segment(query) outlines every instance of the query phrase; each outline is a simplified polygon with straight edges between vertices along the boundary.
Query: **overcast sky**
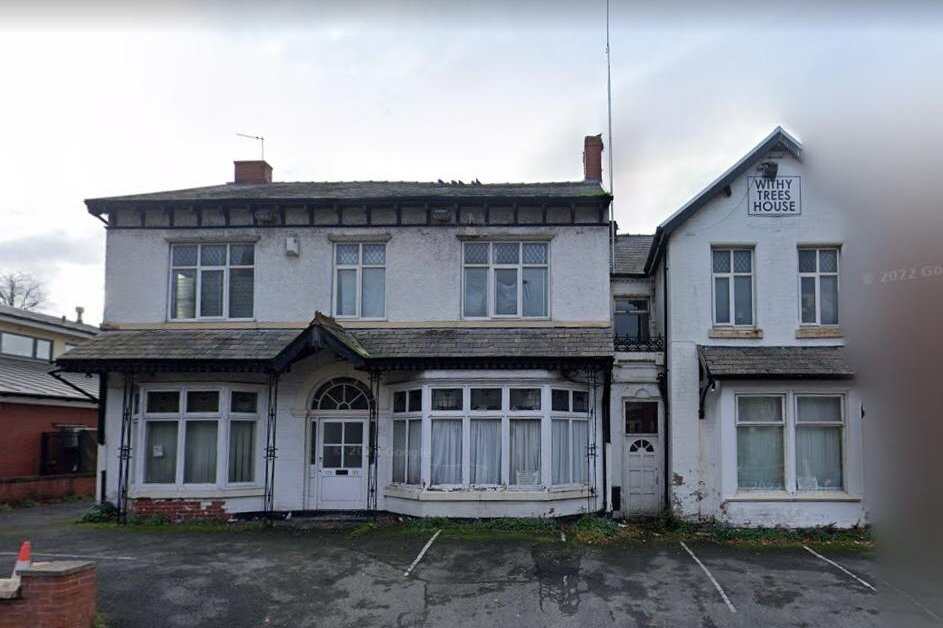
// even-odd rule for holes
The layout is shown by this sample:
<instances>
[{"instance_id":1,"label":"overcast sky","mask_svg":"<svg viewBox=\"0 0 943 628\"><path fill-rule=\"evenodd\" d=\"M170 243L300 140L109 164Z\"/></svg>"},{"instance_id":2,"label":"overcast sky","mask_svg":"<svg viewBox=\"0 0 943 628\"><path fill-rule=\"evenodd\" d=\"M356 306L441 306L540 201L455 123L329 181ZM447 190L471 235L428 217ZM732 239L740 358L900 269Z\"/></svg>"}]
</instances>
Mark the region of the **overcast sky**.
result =
<instances>
[{"instance_id":1,"label":"overcast sky","mask_svg":"<svg viewBox=\"0 0 943 628\"><path fill-rule=\"evenodd\" d=\"M582 136L606 131L605 3L488 3L464 10L442 2L406 3L383 9L370 3L329 4L303 11L293 4L236 3L206 6L199 12L172 1L150 11L107 2L81 7L40 2L0 8L0 182L0 270L32 272L47 282L51 299L46 311L73 315L74 305L85 305L87 321L100 322L103 297L104 226L85 212L84 198L216 184L232 180L232 160L256 158L258 147L235 132L261 134L277 180L421 180L478 178L484 182L581 179ZM712 13L678 4L656 11L614 1L612 12L613 139L617 220L623 232L648 232L780 123L802 140L809 151L866 146L868 128L906 127L916 134L927 104L941 102L939 70L943 56L938 17L931 4L897 3L893 12L863 2L852 15L827 2L766 10L758 2L715 5Z\"/></svg>"}]
</instances>

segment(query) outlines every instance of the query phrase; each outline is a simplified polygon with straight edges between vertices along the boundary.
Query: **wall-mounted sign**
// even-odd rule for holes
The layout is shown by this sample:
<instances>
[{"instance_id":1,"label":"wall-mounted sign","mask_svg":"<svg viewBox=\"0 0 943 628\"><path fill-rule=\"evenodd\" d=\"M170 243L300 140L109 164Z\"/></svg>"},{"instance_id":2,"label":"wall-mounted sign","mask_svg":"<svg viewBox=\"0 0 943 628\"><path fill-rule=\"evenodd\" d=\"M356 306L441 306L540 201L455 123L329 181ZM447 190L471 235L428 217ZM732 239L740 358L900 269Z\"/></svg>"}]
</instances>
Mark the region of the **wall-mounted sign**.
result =
<instances>
[{"instance_id":1,"label":"wall-mounted sign","mask_svg":"<svg viewBox=\"0 0 943 628\"><path fill-rule=\"evenodd\" d=\"M788 216L801 214L801 182L799 176L779 176L771 178L749 176L748 181L748 214L752 216Z\"/></svg>"}]
</instances>

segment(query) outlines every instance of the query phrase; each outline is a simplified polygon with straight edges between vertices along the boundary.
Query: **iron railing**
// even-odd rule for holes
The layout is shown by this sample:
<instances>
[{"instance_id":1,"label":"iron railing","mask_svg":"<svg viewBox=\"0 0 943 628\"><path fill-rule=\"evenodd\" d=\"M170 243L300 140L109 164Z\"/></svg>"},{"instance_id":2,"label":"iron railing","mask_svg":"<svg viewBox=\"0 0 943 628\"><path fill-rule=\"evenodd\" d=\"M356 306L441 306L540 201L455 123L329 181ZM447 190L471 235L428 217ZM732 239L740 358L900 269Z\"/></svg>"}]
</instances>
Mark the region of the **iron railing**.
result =
<instances>
[{"instance_id":1,"label":"iron railing","mask_svg":"<svg viewBox=\"0 0 943 628\"><path fill-rule=\"evenodd\" d=\"M636 336L617 336L614 337L614 349L618 352L663 352L665 343L663 336L651 336L647 338L640 338Z\"/></svg>"}]
</instances>

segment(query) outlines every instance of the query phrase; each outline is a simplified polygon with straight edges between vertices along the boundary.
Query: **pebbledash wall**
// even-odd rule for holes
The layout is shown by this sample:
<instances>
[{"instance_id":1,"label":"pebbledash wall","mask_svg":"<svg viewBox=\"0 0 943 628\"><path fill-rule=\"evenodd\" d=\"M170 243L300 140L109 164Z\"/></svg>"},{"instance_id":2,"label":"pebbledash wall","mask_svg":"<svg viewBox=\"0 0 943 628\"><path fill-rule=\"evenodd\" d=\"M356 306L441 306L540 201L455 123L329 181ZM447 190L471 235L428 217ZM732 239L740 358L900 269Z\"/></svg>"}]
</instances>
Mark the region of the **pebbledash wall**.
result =
<instances>
[{"instance_id":1,"label":"pebbledash wall","mask_svg":"<svg viewBox=\"0 0 943 628\"><path fill-rule=\"evenodd\" d=\"M761 346L843 346L840 327L820 329L822 338L804 337L799 317L798 247L818 245L835 246L844 253L855 243L845 241L845 210L832 205L816 170L787 153L763 157L778 163L778 176L801 177L801 214L789 216L748 216L747 176L759 176L754 167L730 184L730 195L719 194L693 214L669 239L666 258L669 276L669 340L668 355L671 433L669 460L671 475L671 508L689 518L712 517L738 525L851 526L868 521L864 502L861 401L854 380L748 381L725 380L717 383L717 390L707 394L705 418L699 419L699 366L696 345ZM844 486L842 491L826 492L788 490L765 493L737 490L737 455L734 398L739 392L798 393L834 392L844 394L845 422L842 441ZM711 252L715 246L740 246L754 249L754 318L757 338L724 337L713 330ZM785 456L794 455L787 440Z\"/></svg>"}]
</instances>

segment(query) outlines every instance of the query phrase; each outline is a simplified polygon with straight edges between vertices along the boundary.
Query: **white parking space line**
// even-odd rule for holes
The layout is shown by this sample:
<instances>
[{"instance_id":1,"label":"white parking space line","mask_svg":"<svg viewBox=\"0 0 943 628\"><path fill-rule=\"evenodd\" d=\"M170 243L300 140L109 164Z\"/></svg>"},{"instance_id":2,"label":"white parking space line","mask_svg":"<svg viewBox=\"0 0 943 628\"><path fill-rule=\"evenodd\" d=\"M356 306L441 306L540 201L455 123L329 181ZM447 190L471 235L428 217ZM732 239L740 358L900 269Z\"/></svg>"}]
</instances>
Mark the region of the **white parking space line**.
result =
<instances>
[{"instance_id":1,"label":"white parking space line","mask_svg":"<svg viewBox=\"0 0 943 628\"><path fill-rule=\"evenodd\" d=\"M864 586L873 591L876 592L875 587L862 579L838 563L822 555L803 544L802 547L815 556L840 570L860 583Z\"/></svg>"},{"instance_id":2,"label":"white parking space line","mask_svg":"<svg viewBox=\"0 0 943 628\"><path fill-rule=\"evenodd\" d=\"M404 577L408 577L413 570L423 557L429 548L439 535L441 532L441 528L435 532L435 533L424 546L410 566L407 569L404 573Z\"/></svg>"},{"instance_id":3,"label":"white parking space line","mask_svg":"<svg viewBox=\"0 0 943 628\"><path fill-rule=\"evenodd\" d=\"M32 552L32 555L38 557L61 558L75 559L96 560L124 560L128 561L139 560L135 557L121 556L89 555L77 554L54 553ZM18 556L18 552L0 552L0 556Z\"/></svg>"},{"instance_id":4,"label":"white parking space line","mask_svg":"<svg viewBox=\"0 0 943 628\"><path fill-rule=\"evenodd\" d=\"M684 542L679 542L682 547L700 567L707 576L715 588L719 593L727 606L732 613L738 612L730 600L723 589L708 569L689 548Z\"/></svg>"}]
</instances>

